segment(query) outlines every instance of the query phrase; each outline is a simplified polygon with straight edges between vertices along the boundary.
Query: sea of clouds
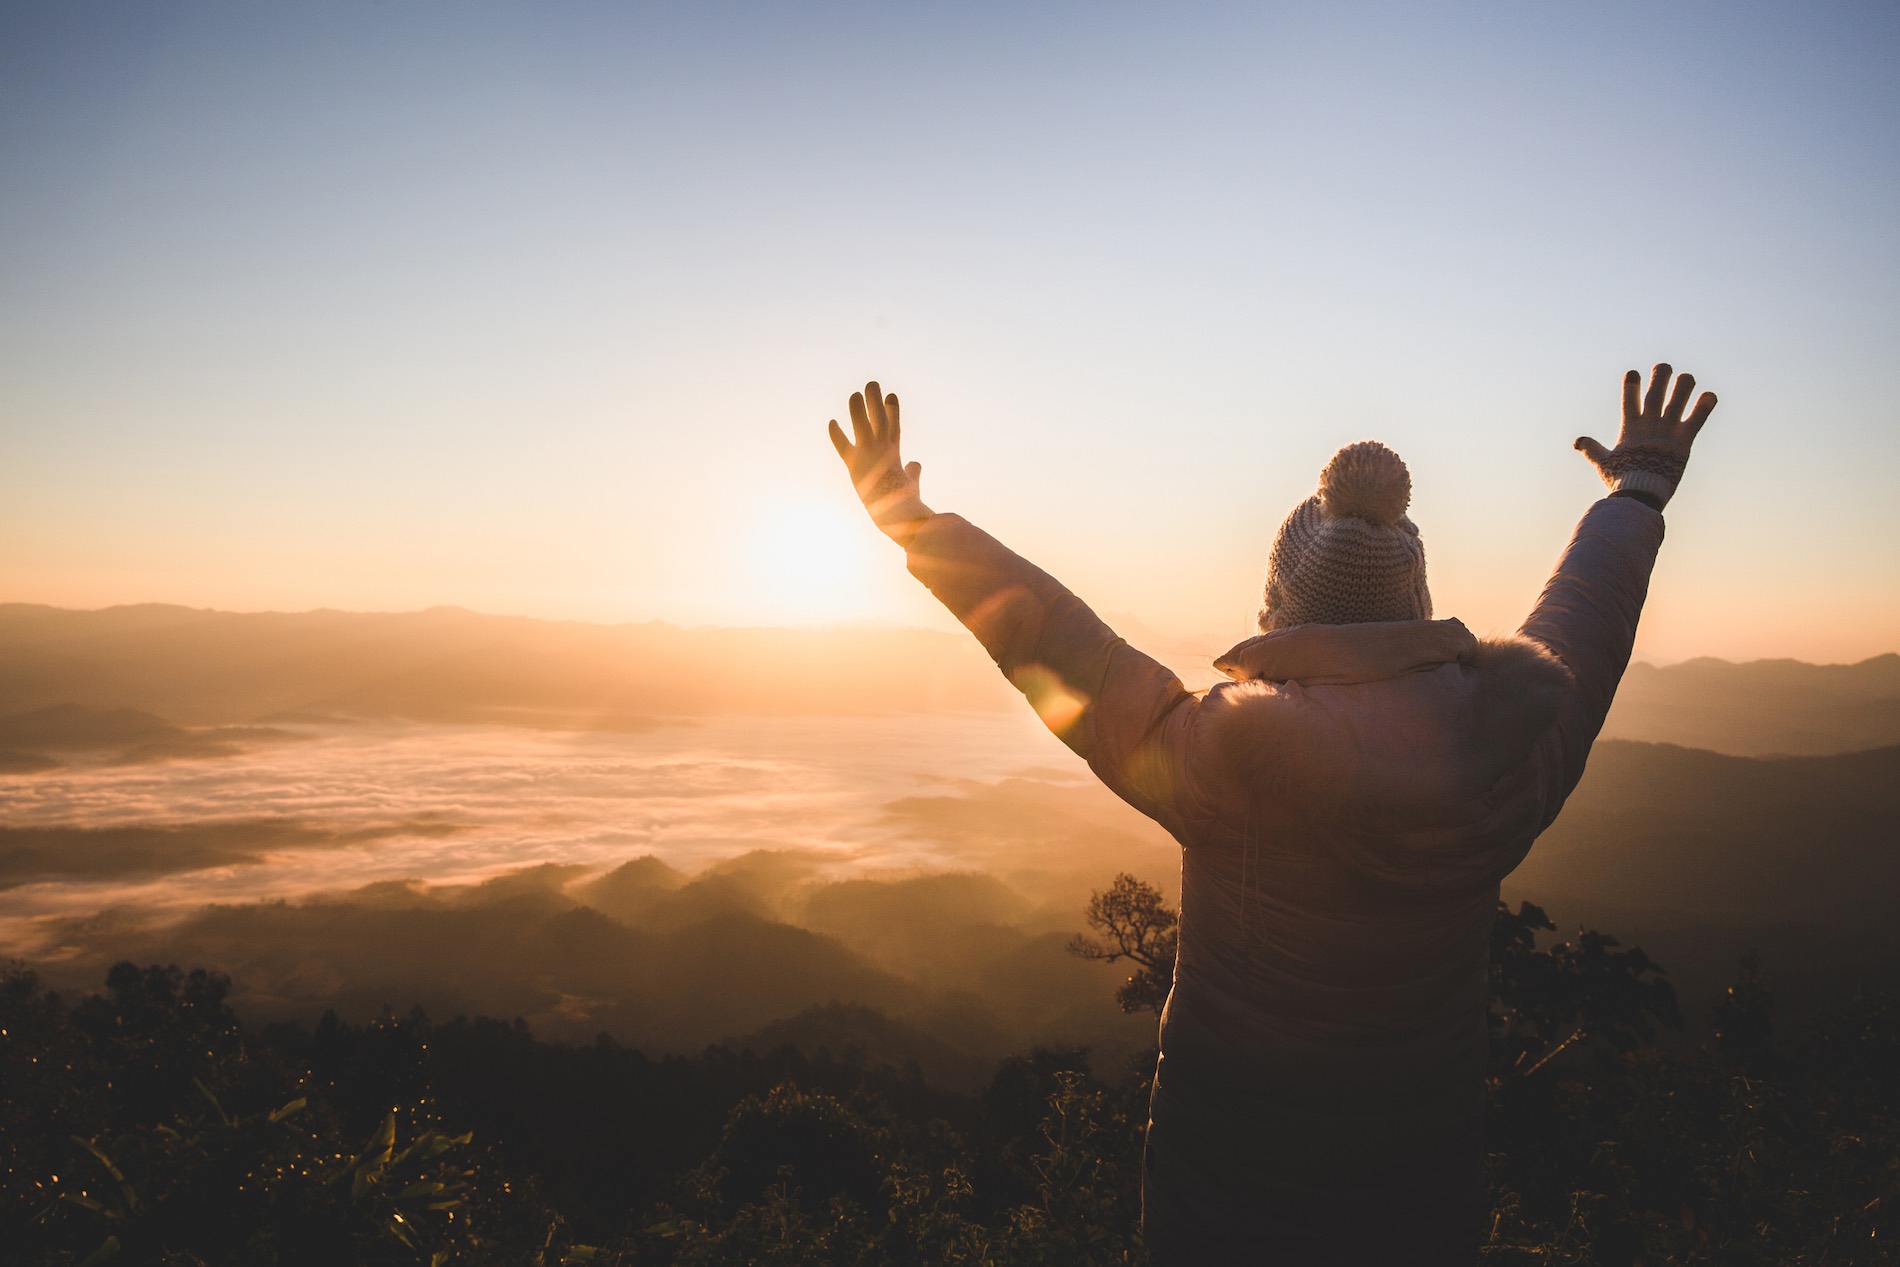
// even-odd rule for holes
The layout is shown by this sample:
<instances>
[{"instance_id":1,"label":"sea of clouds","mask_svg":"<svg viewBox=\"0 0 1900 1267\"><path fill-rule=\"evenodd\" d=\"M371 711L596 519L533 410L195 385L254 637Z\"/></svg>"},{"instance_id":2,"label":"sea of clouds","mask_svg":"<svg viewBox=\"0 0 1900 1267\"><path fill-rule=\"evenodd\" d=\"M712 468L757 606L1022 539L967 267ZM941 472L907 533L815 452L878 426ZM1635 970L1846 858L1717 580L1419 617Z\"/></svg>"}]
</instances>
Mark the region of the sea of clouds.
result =
<instances>
[{"instance_id":1,"label":"sea of clouds","mask_svg":"<svg viewBox=\"0 0 1900 1267\"><path fill-rule=\"evenodd\" d=\"M1070 858L1078 875L1094 875L1128 851L1166 850L1165 836L1092 783L1085 767L1029 716L1010 714L906 714L877 717L718 717L616 733L374 722L299 725L293 737L220 758L132 764L85 764L0 778L0 822L16 857L0 891L0 950L39 958L55 951L59 931L109 913L114 921L164 921L204 906L336 894L385 881L465 886L544 863L594 874L647 854L687 873L756 850L796 850L816 859L821 877L984 869L1034 882L1067 869L1063 856L1103 840L1102 859Z\"/></svg>"}]
</instances>

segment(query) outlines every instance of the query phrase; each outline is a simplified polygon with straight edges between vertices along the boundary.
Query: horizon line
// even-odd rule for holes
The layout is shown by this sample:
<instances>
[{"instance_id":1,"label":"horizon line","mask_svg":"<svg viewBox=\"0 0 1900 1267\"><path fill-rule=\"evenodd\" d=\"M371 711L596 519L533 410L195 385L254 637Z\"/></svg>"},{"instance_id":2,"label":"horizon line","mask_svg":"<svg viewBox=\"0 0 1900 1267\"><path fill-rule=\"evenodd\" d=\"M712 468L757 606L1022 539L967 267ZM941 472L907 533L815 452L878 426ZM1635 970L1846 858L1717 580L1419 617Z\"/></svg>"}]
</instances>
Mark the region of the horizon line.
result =
<instances>
[{"instance_id":1,"label":"horizon line","mask_svg":"<svg viewBox=\"0 0 1900 1267\"><path fill-rule=\"evenodd\" d=\"M420 608L371 610L322 606L295 610L267 609L249 611L155 600L109 604L98 607L71 607L32 601L0 599L0 611L22 608L76 615L93 615L150 608L213 616L255 617L344 616L371 617L413 617L447 613L482 620L513 621L607 629L624 629L656 626L683 631L818 633L826 631L920 633L956 640L959 636L949 630L873 617L842 620L768 624L689 623L661 618L621 621L608 621L484 611L455 604L434 604ZM1823 668L1853 668L1900 656L1900 651L1889 650L1853 661L1811 661L1792 656L1765 656L1741 661L1713 655L1695 655L1673 660L1631 659L1629 667L1674 668L1700 663L1740 666L1781 663ZM1185 643L1231 644L1222 639L1157 630L1132 613L1112 613L1103 617L1112 625L1111 615L1139 627L1141 632L1170 644L1176 651ZM1221 652L1209 651L1210 658Z\"/></svg>"}]
</instances>

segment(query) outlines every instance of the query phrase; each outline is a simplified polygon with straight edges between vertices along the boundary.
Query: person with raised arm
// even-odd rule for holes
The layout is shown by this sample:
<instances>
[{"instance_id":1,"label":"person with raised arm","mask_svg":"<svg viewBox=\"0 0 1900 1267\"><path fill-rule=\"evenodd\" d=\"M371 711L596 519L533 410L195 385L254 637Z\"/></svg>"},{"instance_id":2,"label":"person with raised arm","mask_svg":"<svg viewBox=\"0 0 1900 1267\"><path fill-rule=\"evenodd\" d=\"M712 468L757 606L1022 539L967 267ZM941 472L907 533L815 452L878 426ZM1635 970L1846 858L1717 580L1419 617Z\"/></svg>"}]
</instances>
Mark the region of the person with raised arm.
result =
<instances>
[{"instance_id":1,"label":"person with raised arm","mask_svg":"<svg viewBox=\"0 0 1900 1267\"><path fill-rule=\"evenodd\" d=\"M871 383L850 398L850 436L833 420L829 435L875 525L906 550L909 568L967 627L1049 726L1114 792L1167 829L1183 845L1178 959L1161 1027L1143 1169L1143 1238L1161 1267L1228 1264L1472 1264L1487 1204L1482 1173L1489 939L1501 885L1575 788L1629 658L1670 498L1716 398L1657 364L1645 392L1637 370L1625 376L1618 443L1576 440L1611 491L1586 511L1534 608L1514 637L1480 640L1455 619L1434 619L1406 464L1373 440L1340 448L1280 528L1269 555L1259 630L1215 662L1228 679L1202 694L1120 638L1057 581L957 515L933 512L921 499L919 464L903 461L898 400Z\"/></svg>"}]
</instances>

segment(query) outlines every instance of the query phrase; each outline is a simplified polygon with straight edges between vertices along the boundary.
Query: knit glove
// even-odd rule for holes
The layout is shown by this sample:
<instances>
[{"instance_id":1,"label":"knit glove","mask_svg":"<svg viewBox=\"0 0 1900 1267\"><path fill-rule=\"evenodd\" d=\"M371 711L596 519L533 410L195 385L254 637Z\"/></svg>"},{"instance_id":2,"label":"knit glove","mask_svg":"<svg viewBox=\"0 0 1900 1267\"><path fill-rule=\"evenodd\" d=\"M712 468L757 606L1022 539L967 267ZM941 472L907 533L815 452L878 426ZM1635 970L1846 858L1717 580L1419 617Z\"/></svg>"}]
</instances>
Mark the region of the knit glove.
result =
<instances>
[{"instance_id":1,"label":"knit glove","mask_svg":"<svg viewBox=\"0 0 1900 1267\"><path fill-rule=\"evenodd\" d=\"M835 418L828 424L831 441L851 476L854 488L877 527L899 544L907 544L917 527L934 513L920 500L920 463L904 464L899 449L901 432L898 397L883 394L875 381L867 383L863 393L854 393L848 401L854 439L847 439Z\"/></svg>"},{"instance_id":2,"label":"knit glove","mask_svg":"<svg viewBox=\"0 0 1900 1267\"><path fill-rule=\"evenodd\" d=\"M1684 418L1696 380L1687 373L1676 379L1673 392L1669 390L1673 371L1667 363L1654 366L1648 391L1639 399L1641 374L1630 369L1623 380L1622 421L1615 449L1607 449L1590 436L1579 437L1573 445L1591 461L1613 493L1637 497L1661 511L1677 487L1694 441L1718 401L1713 393L1705 392L1696 400L1692 411Z\"/></svg>"}]
</instances>

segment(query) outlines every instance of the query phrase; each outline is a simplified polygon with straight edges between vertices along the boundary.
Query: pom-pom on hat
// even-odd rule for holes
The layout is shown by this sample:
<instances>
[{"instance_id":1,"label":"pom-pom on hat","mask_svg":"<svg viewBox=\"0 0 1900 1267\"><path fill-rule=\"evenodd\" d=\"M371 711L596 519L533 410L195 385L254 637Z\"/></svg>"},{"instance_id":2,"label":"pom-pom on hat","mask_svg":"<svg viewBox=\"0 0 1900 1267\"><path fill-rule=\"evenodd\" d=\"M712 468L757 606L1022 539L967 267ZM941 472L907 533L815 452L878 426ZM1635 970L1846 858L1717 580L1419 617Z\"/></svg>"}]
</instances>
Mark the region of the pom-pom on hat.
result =
<instances>
[{"instance_id":1,"label":"pom-pom on hat","mask_svg":"<svg viewBox=\"0 0 1900 1267\"><path fill-rule=\"evenodd\" d=\"M1432 607L1427 586L1423 548L1417 528L1405 514L1412 493L1409 472L1399 455L1376 441L1361 441L1338 450L1320 475L1318 492L1294 509L1282 525L1272 546L1259 625L1263 633L1306 623L1339 624L1430 619Z\"/></svg>"}]
</instances>

